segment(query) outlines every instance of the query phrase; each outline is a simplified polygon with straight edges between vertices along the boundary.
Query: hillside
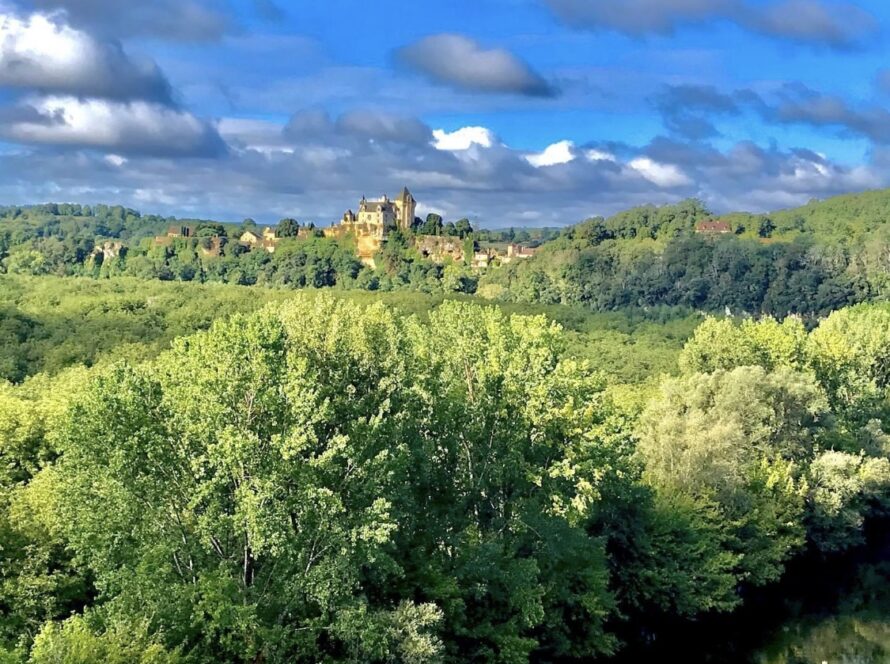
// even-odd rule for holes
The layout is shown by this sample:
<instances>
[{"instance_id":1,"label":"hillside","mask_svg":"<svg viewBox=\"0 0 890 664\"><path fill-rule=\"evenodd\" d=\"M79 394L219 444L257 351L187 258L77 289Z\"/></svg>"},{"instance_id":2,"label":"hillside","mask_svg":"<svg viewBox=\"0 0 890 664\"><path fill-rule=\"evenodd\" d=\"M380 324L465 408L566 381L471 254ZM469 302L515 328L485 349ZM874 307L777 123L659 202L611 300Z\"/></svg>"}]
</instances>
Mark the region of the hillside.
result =
<instances>
[{"instance_id":1,"label":"hillside","mask_svg":"<svg viewBox=\"0 0 890 664\"><path fill-rule=\"evenodd\" d=\"M698 225L715 218L698 200L660 207L650 206L635 208L607 219L593 218L565 230L560 237L543 245L533 259L485 275L480 283L480 293L493 299L580 304L599 310L666 305L739 313L800 314L814 317L852 303L886 298L890 292L890 223L890 191L877 191L813 202L803 207L762 215L735 213L718 218L728 225L728 232L714 232Z\"/></svg>"}]
</instances>

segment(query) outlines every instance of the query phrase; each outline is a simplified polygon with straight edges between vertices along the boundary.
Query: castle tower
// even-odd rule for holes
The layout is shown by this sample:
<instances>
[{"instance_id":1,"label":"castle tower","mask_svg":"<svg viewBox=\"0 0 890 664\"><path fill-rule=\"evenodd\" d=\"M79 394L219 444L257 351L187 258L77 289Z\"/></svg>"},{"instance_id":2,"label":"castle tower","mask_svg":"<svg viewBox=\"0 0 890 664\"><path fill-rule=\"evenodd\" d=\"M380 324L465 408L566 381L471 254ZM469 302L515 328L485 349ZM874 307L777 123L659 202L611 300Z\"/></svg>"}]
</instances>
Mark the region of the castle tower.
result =
<instances>
[{"instance_id":1,"label":"castle tower","mask_svg":"<svg viewBox=\"0 0 890 664\"><path fill-rule=\"evenodd\" d=\"M417 202L405 186L394 203L397 211L397 221L399 228L406 230L410 229L413 223L415 218Z\"/></svg>"}]
</instances>

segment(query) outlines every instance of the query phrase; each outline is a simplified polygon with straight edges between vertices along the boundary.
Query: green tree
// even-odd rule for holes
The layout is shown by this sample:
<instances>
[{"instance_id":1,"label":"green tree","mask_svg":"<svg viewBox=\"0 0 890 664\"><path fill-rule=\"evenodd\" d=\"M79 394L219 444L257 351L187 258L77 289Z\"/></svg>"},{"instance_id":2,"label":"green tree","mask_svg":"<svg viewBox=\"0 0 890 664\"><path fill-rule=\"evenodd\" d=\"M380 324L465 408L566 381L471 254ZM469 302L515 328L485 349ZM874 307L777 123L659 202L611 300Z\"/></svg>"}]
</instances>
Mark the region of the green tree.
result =
<instances>
[{"instance_id":1,"label":"green tree","mask_svg":"<svg viewBox=\"0 0 890 664\"><path fill-rule=\"evenodd\" d=\"M285 218L280 220L277 226L276 232L276 236L281 238L290 237L298 237L300 224L294 219L290 218Z\"/></svg>"},{"instance_id":2,"label":"green tree","mask_svg":"<svg viewBox=\"0 0 890 664\"><path fill-rule=\"evenodd\" d=\"M807 346L808 360L825 388L836 411L855 426L861 426L872 418L886 419L890 413L890 309L883 305L855 307L833 313L811 333Z\"/></svg>"},{"instance_id":3,"label":"green tree","mask_svg":"<svg viewBox=\"0 0 890 664\"><path fill-rule=\"evenodd\" d=\"M227 232L226 228L223 224L217 223L201 223L196 226L195 231L195 237L201 238L208 237L227 237Z\"/></svg>"},{"instance_id":4,"label":"green tree","mask_svg":"<svg viewBox=\"0 0 890 664\"><path fill-rule=\"evenodd\" d=\"M428 324L399 318L380 306L365 309L328 298L298 299L284 308L216 324L210 332L181 340L154 364L138 367L122 365L102 373L70 410L62 430L63 457L41 480L54 489L54 509L45 516L92 574L111 619L130 623L148 615L168 647L188 646L190 654L230 661L285 661L339 657L354 661L385 661L391 658L524 661L537 652L546 657L592 655L614 650L604 624L614 609L603 542L585 528L613 486L622 485L620 462L598 432L603 413L600 382L580 366L558 360L559 329L542 318L507 317L495 310L448 303L432 314Z\"/></svg>"},{"instance_id":5,"label":"green tree","mask_svg":"<svg viewBox=\"0 0 890 664\"><path fill-rule=\"evenodd\" d=\"M731 551L741 556L736 572L738 579L759 585L779 578L786 560L803 544L804 484L795 467L811 459L828 405L814 378L782 368L770 374L760 367L742 367L731 370L664 381L660 396L649 403L641 418L639 451L645 463L645 477L656 487L713 502L732 529Z\"/></svg>"},{"instance_id":6,"label":"green tree","mask_svg":"<svg viewBox=\"0 0 890 664\"><path fill-rule=\"evenodd\" d=\"M721 369L728 370L744 366L759 366L769 370L780 367L785 367L800 370L807 366L806 354L807 338L806 329L800 319L788 316L782 323L768 317L758 321L746 320L737 326L731 319L707 318L696 330L685 346L679 361L681 369L687 373L708 373Z\"/></svg>"},{"instance_id":7,"label":"green tree","mask_svg":"<svg viewBox=\"0 0 890 664\"><path fill-rule=\"evenodd\" d=\"M443 226L443 219L440 215L433 213L428 214L424 223L420 230L420 233L426 235L433 235L437 236L442 234Z\"/></svg>"},{"instance_id":8,"label":"green tree","mask_svg":"<svg viewBox=\"0 0 890 664\"><path fill-rule=\"evenodd\" d=\"M455 230L458 236L462 238L466 238L473 233L473 228L469 220L465 218L462 218L455 223Z\"/></svg>"}]
</instances>

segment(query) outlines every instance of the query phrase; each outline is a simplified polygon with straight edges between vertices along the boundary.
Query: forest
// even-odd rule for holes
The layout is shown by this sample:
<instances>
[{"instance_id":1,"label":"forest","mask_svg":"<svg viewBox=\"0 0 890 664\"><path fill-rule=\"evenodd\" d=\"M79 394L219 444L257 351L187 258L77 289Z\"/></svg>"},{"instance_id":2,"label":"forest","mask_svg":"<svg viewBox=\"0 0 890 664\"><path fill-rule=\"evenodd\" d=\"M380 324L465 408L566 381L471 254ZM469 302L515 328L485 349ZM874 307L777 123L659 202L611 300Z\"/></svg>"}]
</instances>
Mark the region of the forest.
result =
<instances>
[{"instance_id":1,"label":"forest","mask_svg":"<svg viewBox=\"0 0 890 664\"><path fill-rule=\"evenodd\" d=\"M604 661L658 634L672 621L692 622L741 610L804 556L831 559L857 550L890 506L890 440L886 427L890 396L890 306L877 303L842 308L821 319L706 316L679 307L598 314L583 306L482 304L474 297L322 289L300 291L120 278L95 279L2 275L5 383L0 389L0 547L0 642L3 662L453 662Z\"/></svg>"},{"instance_id":2,"label":"forest","mask_svg":"<svg viewBox=\"0 0 890 664\"><path fill-rule=\"evenodd\" d=\"M273 254L237 249L213 257L201 252L201 236L153 246L172 220L112 207L43 206L0 210L0 622L1 664L341 662L617 662L646 660L663 645L720 625L752 621L790 588L813 586L812 570L847 569L857 597L881 598L889 576L884 552L864 563L890 513L890 307L886 300L888 192L876 192L769 215L727 215L733 231L716 238L695 231L710 214L697 202L638 209L542 235L535 258L482 271L423 259L397 234L373 270L356 261L348 244L317 237L294 239ZM852 631L861 662L890 656L885 623L859 614L800 634L756 662L794 664L804 656L850 655L832 640L842 628ZM108 261L94 250L112 238L128 248ZM194 221L217 234L216 221Z\"/></svg>"}]
</instances>

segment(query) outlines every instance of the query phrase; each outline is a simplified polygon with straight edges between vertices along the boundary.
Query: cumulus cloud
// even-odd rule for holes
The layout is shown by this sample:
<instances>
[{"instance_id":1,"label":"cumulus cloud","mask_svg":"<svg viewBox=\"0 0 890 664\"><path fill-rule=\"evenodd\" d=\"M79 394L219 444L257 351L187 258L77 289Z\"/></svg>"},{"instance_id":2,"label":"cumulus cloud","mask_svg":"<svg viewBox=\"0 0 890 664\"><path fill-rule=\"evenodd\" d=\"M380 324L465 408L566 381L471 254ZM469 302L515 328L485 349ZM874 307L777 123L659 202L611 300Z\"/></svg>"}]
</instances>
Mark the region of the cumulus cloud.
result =
<instances>
[{"instance_id":1,"label":"cumulus cloud","mask_svg":"<svg viewBox=\"0 0 890 664\"><path fill-rule=\"evenodd\" d=\"M63 10L74 25L114 37L147 36L170 40L193 41L209 41L218 39L232 27L228 16L217 9L223 4L206 0L154 0L146 1L124 0L30 0L30 4L39 9Z\"/></svg>"},{"instance_id":2,"label":"cumulus cloud","mask_svg":"<svg viewBox=\"0 0 890 664\"><path fill-rule=\"evenodd\" d=\"M614 30L638 37L653 33L668 34L683 26L711 24L720 21L728 21L753 32L788 41L837 48L846 48L858 45L878 32L878 24L874 16L852 3L835 0L768 0L764 2L749 0L625 0L618 2L611 0L542 0L566 23L581 28Z\"/></svg>"},{"instance_id":3,"label":"cumulus cloud","mask_svg":"<svg viewBox=\"0 0 890 664\"><path fill-rule=\"evenodd\" d=\"M467 126L448 133L442 129L433 130L434 144L437 149L451 151L464 151L476 146L483 148L489 148L496 144L497 140L493 132L486 127L474 126Z\"/></svg>"},{"instance_id":4,"label":"cumulus cloud","mask_svg":"<svg viewBox=\"0 0 890 664\"><path fill-rule=\"evenodd\" d=\"M837 48L845 48L856 45L865 37L873 35L877 30L877 22L874 16L853 4L842 2L829 3L812 0L786 0L761 8L747 7L740 11L739 19L742 24L766 35L797 42L819 44Z\"/></svg>"},{"instance_id":5,"label":"cumulus cloud","mask_svg":"<svg viewBox=\"0 0 890 664\"><path fill-rule=\"evenodd\" d=\"M532 165L538 168L569 163L576 158L575 149L575 144L569 140L564 140L547 146L541 153L535 153L525 156L526 160Z\"/></svg>"},{"instance_id":6,"label":"cumulus cloud","mask_svg":"<svg viewBox=\"0 0 890 664\"><path fill-rule=\"evenodd\" d=\"M692 181L677 165L660 163L648 157L638 157L629 163L630 167L641 174L646 179L660 187L668 188L681 187L690 185Z\"/></svg>"},{"instance_id":7,"label":"cumulus cloud","mask_svg":"<svg viewBox=\"0 0 890 664\"><path fill-rule=\"evenodd\" d=\"M720 14L728 12L734 3L730 0L625 0L621 3L610 0L543 0L563 20L578 27L593 28L607 28L637 36L652 33L671 33L680 25L711 20Z\"/></svg>"},{"instance_id":8,"label":"cumulus cloud","mask_svg":"<svg viewBox=\"0 0 890 664\"><path fill-rule=\"evenodd\" d=\"M23 89L37 89L47 92L122 99L139 98L171 103L171 89L169 83L155 64L149 61L139 62L130 58L117 43L100 41L88 34L64 24L58 15L33 14L26 18L0 13L0 86Z\"/></svg>"},{"instance_id":9,"label":"cumulus cloud","mask_svg":"<svg viewBox=\"0 0 890 664\"><path fill-rule=\"evenodd\" d=\"M616 162L616 156L610 152L596 148L590 148L585 151L584 155L588 160L596 162L597 161Z\"/></svg>"},{"instance_id":10,"label":"cumulus cloud","mask_svg":"<svg viewBox=\"0 0 890 664\"><path fill-rule=\"evenodd\" d=\"M399 50L396 55L399 61L436 82L445 84L463 90L488 93L503 93L537 97L548 97L557 95L555 88L523 61L505 49L487 49L471 38L456 34L441 34L424 38Z\"/></svg>"},{"instance_id":11,"label":"cumulus cloud","mask_svg":"<svg viewBox=\"0 0 890 664\"><path fill-rule=\"evenodd\" d=\"M87 99L69 96L50 96L33 99L23 104L23 112L32 114L32 118L24 117L0 126L0 135L7 140L28 143L100 149L119 154L138 154L175 157L214 156L224 152L225 146L216 129L187 112L152 102L142 101L123 102L98 99Z\"/></svg>"},{"instance_id":12,"label":"cumulus cloud","mask_svg":"<svg viewBox=\"0 0 890 664\"><path fill-rule=\"evenodd\" d=\"M837 96L825 94L811 89L801 84L785 85L775 103L763 103L760 107L762 113L767 120L785 124L801 124L817 127L835 127L847 134L862 136L879 144L890 144L890 113L884 107L857 107Z\"/></svg>"},{"instance_id":13,"label":"cumulus cloud","mask_svg":"<svg viewBox=\"0 0 890 664\"><path fill-rule=\"evenodd\" d=\"M380 144L373 150L363 148L364 141L315 144L307 134L289 134L292 150L257 161L249 150L238 157L250 163L250 173L268 193L256 196L262 200L292 199L291 213L315 218L326 224L343 212L330 202L334 196L344 208L363 193L393 191L407 183L424 205L457 216L469 215L489 225L503 224L506 218L513 224L570 224L594 213L610 213L639 203L662 203L699 195L718 210L747 209L758 211L806 202L810 198L871 187L890 180L879 168L870 166L848 169L810 151L760 147L744 141L723 152L704 143L661 138L641 147L613 143L580 147L568 140L557 142L536 153L513 149L497 140L490 128L470 127L450 132L435 129L431 145Z\"/></svg>"},{"instance_id":14,"label":"cumulus cloud","mask_svg":"<svg viewBox=\"0 0 890 664\"><path fill-rule=\"evenodd\" d=\"M714 86L700 85L675 85L666 87L653 98L654 105L661 115L667 130L675 134L695 140L716 136L720 133L711 121L711 117L718 115L737 115L740 111L739 101L731 95L720 92Z\"/></svg>"},{"instance_id":15,"label":"cumulus cloud","mask_svg":"<svg viewBox=\"0 0 890 664\"><path fill-rule=\"evenodd\" d=\"M319 109L306 109L294 113L284 128L285 135L296 138L324 138L334 132L334 124L330 116L326 111Z\"/></svg>"}]
</instances>

